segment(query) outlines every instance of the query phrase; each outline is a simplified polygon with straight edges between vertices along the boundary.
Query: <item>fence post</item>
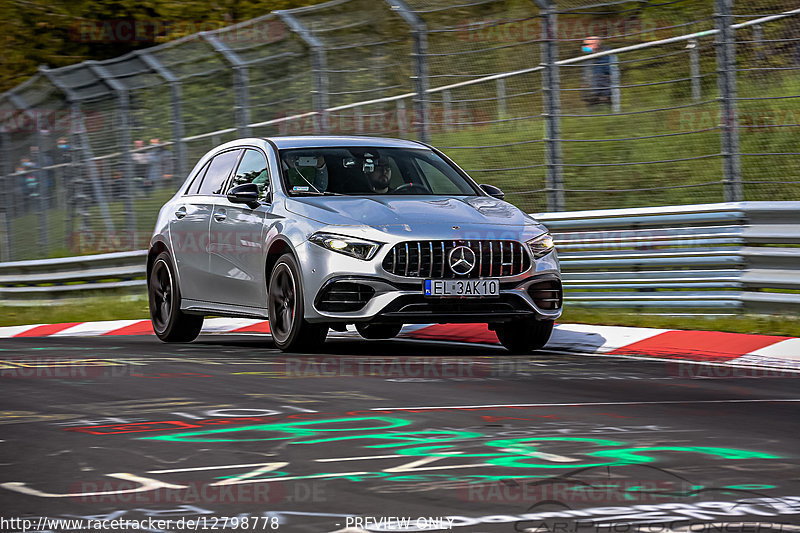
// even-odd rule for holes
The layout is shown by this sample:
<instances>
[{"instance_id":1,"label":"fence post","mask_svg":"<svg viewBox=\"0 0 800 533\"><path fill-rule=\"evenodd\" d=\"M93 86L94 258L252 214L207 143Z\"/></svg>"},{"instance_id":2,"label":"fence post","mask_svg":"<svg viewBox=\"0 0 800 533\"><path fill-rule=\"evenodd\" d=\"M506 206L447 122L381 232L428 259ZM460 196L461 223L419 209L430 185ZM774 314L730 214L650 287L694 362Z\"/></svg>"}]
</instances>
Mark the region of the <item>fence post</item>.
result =
<instances>
[{"instance_id":1,"label":"fence post","mask_svg":"<svg viewBox=\"0 0 800 533\"><path fill-rule=\"evenodd\" d=\"M505 78L498 78L496 81L497 103L497 119L500 120L504 119L507 115L507 98Z\"/></svg>"},{"instance_id":2,"label":"fence post","mask_svg":"<svg viewBox=\"0 0 800 533\"><path fill-rule=\"evenodd\" d=\"M610 71L611 95L612 113L621 113L621 80L619 66L619 61L616 55L612 55L609 57L610 61Z\"/></svg>"},{"instance_id":3,"label":"fence post","mask_svg":"<svg viewBox=\"0 0 800 533\"><path fill-rule=\"evenodd\" d=\"M396 103L397 122L398 132L398 136L402 138L406 138L408 131L407 124L406 107L404 99L398 99Z\"/></svg>"},{"instance_id":4,"label":"fence post","mask_svg":"<svg viewBox=\"0 0 800 533\"><path fill-rule=\"evenodd\" d=\"M48 220L49 216L48 198L51 193L48 186L48 174L52 170L43 168L49 166L45 157L44 126L41 122L41 113L37 113L34 122L36 130L35 136L37 151L36 162L37 188L38 196L39 212L36 217L38 221L39 229L38 245L41 251L46 251L49 247L49 227Z\"/></svg>"},{"instance_id":5,"label":"fence post","mask_svg":"<svg viewBox=\"0 0 800 533\"><path fill-rule=\"evenodd\" d=\"M718 84L720 95L720 103L722 138L721 143L723 158L723 176L724 198L727 202L743 201L743 196L739 142L738 120L736 102L737 89L736 80L735 48L732 11L733 0L715 0L716 8L716 27L718 31L716 35Z\"/></svg>"},{"instance_id":6,"label":"fence post","mask_svg":"<svg viewBox=\"0 0 800 533\"><path fill-rule=\"evenodd\" d=\"M210 44L214 50L220 54L233 68L234 74L233 80L236 106L236 122L237 132L240 137L250 137L249 76L246 64L236 53L223 43L215 36L208 32L199 32L200 37Z\"/></svg>"},{"instance_id":7,"label":"fence post","mask_svg":"<svg viewBox=\"0 0 800 533\"><path fill-rule=\"evenodd\" d=\"M405 0L385 0L393 10L397 12L404 21L411 27L414 41L412 56L414 60L415 92L415 103L417 119L418 135L419 140L425 143L430 143L430 113L428 52L428 35L426 23L406 4Z\"/></svg>"},{"instance_id":8,"label":"fence post","mask_svg":"<svg viewBox=\"0 0 800 533\"><path fill-rule=\"evenodd\" d=\"M364 133L363 109L359 106L353 107L354 117L354 127L356 134L361 135ZM341 126L341 121L336 121L339 122L337 129Z\"/></svg>"},{"instance_id":9,"label":"fence post","mask_svg":"<svg viewBox=\"0 0 800 533\"><path fill-rule=\"evenodd\" d=\"M0 242L0 261L11 261L13 257L11 238L13 234L11 209L15 202L16 190L15 176L13 176L13 166L11 160L11 148L10 135L8 134L6 124L0 125L0 164L0 174L2 177L2 189L3 193L2 216L3 214L2 227L4 232L2 242Z\"/></svg>"},{"instance_id":10,"label":"fence post","mask_svg":"<svg viewBox=\"0 0 800 533\"><path fill-rule=\"evenodd\" d=\"M695 103L701 100L701 78L700 67L699 42L695 39L691 39L686 47L689 49L690 66L691 88L692 98Z\"/></svg>"},{"instance_id":11,"label":"fence post","mask_svg":"<svg viewBox=\"0 0 800 533\"><path fill-rule=\"evenodd\" d=\"M47 249L49 232L48 217L48 210L45 203L45 181L44 179L46 171L42 168L46 166L44 157L42 133L41 113L37 113L31 112L31 107L24 98L12 92L8 92L8 97L11 103L19 109L21 114L27 115L35 131L34 135L35 145L31 147L31 151L36 147L36 160L31 162L35 164L35 169L31 171L36 177L36 193L38 196L38 208L39 214L37 217L39 233L37 245L43 250ZM24 194L20 201L25 202Z\"/></svg>"},{"instance_id":12,"label":"fence post","mask_svg":"<svg viewBox=\"0 0 800 533\"><path fill-rule=\"evenodd\" d=\"M279 10L274 12L311 50L311 63L313 79L312 97L313 101L313 110L318 114L314 121L315 133L328 133L330 128L329 119L329 86L326 51L321 40L319 39L288 10Z\"/></svg>"},{"instance_id":13,"label":"fence post","mask_svg":"<svg viewBox=\"0 0 800 533\"><path fill-rule=\"evenodd\" d=\"M541 61L544 68L542 78L543 104L543 112L545 120L545 149L547 205L549 211L565 211L565 202L562 161L560 121L560 82L558 64L557 21L555 7L550 0L535 0L540 8L540 15L543 19L542 30L542 38Z\"/></svg>"},{"instance_id":14,"label":"fence post","mask_svg":"<svg viewBox=\"0 0 800 533\"><path fill-rule=\"evenodd\" d=\"M138 53L143 62L166 81L170 87L170 103L172 119L173 141L175 148L173 152L173 166L177 181L180 182L187 173L187 160L186 145L183 139L184 135L184 126L182 118L182 92L180 80L157 59L144 51L139 51Z\"/></svg>"},{"instance_id":15,"label":"fence post","mask_svg":"<svg viewBox=\"0 0 800 533\"><path fill-rule=\"evenodd\" d=\"M443 112L442 115L443 129L448 132L453 130L452 96L449 90L443 90L442 93L442 108Z\"/></svg>"},{"instance_id":16,"label":"fence post","mask_svg":"<svg viewBox=\"0 0 800 533\"><path fill-rule=\"evenodd\" d=\"M132 156L131 151L132 145L130 113L130 95L126 87L112 76L105 68L88 60L85 64L93 72L105 83L109 86L116 95L119 115L119 130L122 159L122 178L125 185L125 194L126 226L131 237L136 234L136 222L134 200L134 191L133 187L134 181Z\"/></svg>"}]
</instances>

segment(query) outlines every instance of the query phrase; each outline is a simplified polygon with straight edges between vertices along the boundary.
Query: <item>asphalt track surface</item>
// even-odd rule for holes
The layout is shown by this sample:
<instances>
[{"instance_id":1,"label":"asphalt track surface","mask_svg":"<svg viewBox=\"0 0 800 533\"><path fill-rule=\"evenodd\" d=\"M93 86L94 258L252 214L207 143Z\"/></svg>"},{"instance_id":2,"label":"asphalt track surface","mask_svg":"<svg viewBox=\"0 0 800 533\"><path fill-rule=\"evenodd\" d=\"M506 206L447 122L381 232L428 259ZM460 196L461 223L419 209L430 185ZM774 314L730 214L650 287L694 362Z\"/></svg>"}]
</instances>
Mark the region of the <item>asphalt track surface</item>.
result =
<instances>
[{"instance_id":1,"label":"asphalt track surface","mask_svg":"<svg viewBox=\"0 0 800 533\"><path fill-rule=\"evenodd\" d=\"M295 532L452 530L468 532L548 531L620 533L626 531L800 531L800 404L797 374L731 376L729 368L617 357L541 352L515 357L498 347L437 342L329 339L322 354L281 354L264 335L205 335L189 345L165 345L152 336L73 338L19 338L0 341L0 527L4 531L24 531L12 518L29 518L28 531L78 531L39 521L40 517L105 521L106 531L291 531Z\"/></svg>"}]
</instances>

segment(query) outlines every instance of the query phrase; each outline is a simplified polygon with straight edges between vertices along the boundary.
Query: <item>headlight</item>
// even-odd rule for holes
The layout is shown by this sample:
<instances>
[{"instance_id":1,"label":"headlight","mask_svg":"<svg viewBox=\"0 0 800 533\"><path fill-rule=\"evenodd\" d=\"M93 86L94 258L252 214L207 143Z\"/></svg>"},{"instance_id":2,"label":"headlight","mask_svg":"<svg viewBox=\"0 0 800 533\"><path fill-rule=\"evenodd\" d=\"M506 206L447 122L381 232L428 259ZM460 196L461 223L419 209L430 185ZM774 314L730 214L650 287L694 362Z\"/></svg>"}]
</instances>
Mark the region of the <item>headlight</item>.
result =
<instances>
[{"instance_id":1,"label":"headlight","mask_svg":"<svg viewBox=\"0 0 800 533\"><path fill-rule=\"evenodd\" d=\"M526 242L535 260L543 257L554 250L554 243L550 233L546 233Z\"/></svg>"},{"instance_id":2,"label":"headlight","mask_svg":"<svg viewBox=\"0 0 800 533\"><path fill-rule=\"evenodd\" d=\"M309 239L309 241L329 250L340 253L363 260L369 260L373 258L381 246L381 243L360 239L353 237L320 232L312 235Z\"/></svg>"}]
</instances>

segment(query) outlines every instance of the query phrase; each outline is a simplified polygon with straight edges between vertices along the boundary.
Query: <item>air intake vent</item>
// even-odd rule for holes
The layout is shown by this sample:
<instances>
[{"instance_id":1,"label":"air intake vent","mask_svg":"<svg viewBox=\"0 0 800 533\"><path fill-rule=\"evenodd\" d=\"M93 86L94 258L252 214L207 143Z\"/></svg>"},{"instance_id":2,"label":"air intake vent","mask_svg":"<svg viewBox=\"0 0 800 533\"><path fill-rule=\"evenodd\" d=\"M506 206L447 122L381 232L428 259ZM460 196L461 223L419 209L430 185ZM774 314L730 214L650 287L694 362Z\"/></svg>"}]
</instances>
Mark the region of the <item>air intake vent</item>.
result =
<instances>
[{"instance_id":1,"label":"air intake vent","mask_svg":"<svg viewBox=\"0 0 800 533\"><path fill-rule=\"evenodd\" d=\"M563 295L561 282L557 280L550 280L532 284L528 289L528 293L538 307L543 310L555 310L561 308Z\"/></svg>"},{"instance_id":2,"label":"air intake vent","mask_svg":"<svg viewBox=\"0 0 800 533\"><path fill-rule=\"evenodd\" d=\"M339 281L326 286L318 295L315 305L320 311L335 312L344 312L357 311L364 307L374 294L374 289L367 285L356 283L343 281Z\"/></svg>"},{"instance_id":3,"label":"air intake vent","mask_svg":"<svg viewBox=\"0 0 800 533\"><path fill-rule=\"evenodd\" d=\"M530 258L521 242L504 240L481 240L479 241L411 241L397 244L389 251L382 264L385 271L399 276L423 278L457 278L464 279L484 277L500 277L517 275L530 269ZM462 246L469 248L474 253L474 267L465 274L457 274L449 264L450 252L455 248Z\"/></svg>"}]
</instances>

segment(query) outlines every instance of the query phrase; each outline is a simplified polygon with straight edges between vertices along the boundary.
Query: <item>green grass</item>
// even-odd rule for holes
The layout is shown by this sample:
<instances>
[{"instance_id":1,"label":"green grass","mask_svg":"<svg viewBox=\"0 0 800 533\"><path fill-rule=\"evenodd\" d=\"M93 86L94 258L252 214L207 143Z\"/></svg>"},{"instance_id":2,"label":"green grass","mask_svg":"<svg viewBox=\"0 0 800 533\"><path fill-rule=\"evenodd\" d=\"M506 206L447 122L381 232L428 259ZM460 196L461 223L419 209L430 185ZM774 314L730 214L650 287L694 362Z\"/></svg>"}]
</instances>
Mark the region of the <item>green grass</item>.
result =
<instances>
[{"instance_id":1,"label":"green grass","mask_svg":"<svg viewBox=\"0 0 800 533\"><path fill-rule=\"evenodd\" d=\"M45 304L25 306L16 306L0 305L0 326L38 324L129 319L144 319L149 318L147 298L142 296L135 297L118 294L107 294L107 295Z\"/></svg>"},{"instance_id":2,"label":"green grass","mask_svg":"<svg viewBox=\"0 0 800 533\"><path fill-rule=\"evenodd\" d=\"M608 310L571 307L567 304L559 322L604 325L612 325L657 328L695 330L718 331L737 333L800 337L800 317L793 316L736 314L729 316L707 316L699 314L694 316L649 315L627 310Z\"/></svg>"}]
</instances>

